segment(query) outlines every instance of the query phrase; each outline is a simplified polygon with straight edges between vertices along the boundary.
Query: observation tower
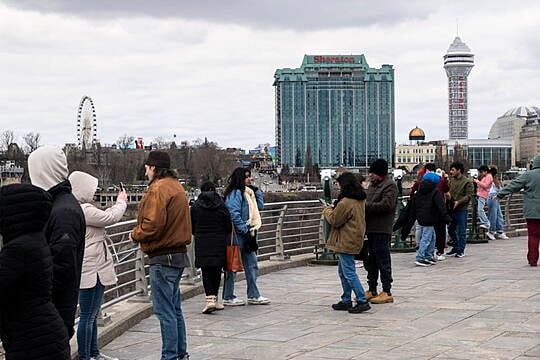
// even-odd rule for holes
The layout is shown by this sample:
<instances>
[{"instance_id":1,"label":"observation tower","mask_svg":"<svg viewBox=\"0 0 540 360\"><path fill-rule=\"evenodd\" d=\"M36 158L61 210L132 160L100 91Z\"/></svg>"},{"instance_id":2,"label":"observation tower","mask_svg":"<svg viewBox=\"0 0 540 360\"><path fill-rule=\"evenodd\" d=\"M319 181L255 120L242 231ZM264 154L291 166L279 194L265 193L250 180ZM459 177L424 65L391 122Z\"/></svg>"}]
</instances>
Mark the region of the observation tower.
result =
<instances>
[{"instance_id":1,"label":"observation tower","mask_svg":"<svg viewBox=\"0 0 540 360\"><path fill-rule=\"evenodd\" d=\"M444 56L444 68L448 76L449 102L449 140L460 139L468 139L468 76L474 64L474 55L466 44L461 39L457 35Z\"/></svg>"}]
</instances>

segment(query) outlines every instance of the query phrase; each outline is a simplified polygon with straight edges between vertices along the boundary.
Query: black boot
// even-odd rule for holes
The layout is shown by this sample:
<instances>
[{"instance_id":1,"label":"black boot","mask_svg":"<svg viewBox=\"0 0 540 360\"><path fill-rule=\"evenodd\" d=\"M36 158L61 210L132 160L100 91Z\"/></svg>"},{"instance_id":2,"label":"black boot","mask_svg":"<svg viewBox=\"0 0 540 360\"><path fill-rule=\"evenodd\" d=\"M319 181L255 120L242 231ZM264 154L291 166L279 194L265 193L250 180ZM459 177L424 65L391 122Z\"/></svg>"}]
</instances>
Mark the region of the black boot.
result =
<instances>
[{"instance_id":1,"label":"black boot","mask_svg":"<svg viewBox=\"0 0 540 360\"><path fill-rule=\"evenodd\" d=\"M368 302L363 303L359 302L357 302L357 304L353 307L349 308L348 311L350 313L360 313L368 310L371 309L371 308Z\"/></svg>"}]
</instances>

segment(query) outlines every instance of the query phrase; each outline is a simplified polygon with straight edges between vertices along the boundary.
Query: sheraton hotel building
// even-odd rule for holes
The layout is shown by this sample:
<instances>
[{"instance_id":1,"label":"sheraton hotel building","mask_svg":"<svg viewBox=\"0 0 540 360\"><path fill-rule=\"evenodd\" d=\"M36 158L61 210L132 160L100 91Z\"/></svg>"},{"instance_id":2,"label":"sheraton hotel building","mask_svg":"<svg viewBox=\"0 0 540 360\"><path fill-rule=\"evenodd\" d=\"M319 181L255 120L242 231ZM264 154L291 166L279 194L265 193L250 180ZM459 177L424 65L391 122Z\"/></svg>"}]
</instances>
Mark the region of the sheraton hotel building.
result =
<instances>
[{"instance_id":1,"label":"sheraton hotel building","mask_svg":"<svg viewBox=\"0 0 540 360\"><path fill-rule=\"evenodd\" d=\"M377 158L384 158L393 166L395 130L394 103L394 70L392 65L384 65L380 68L370 68L364 55L316 55L305 55L301 66L295 69L285 68L276 70L274 78L276 105L276 140L281 166L301 167L306 165L306 156L311 156L312 164L317 164L321 167L366 167Z\"/></svg>"}]
</instances>

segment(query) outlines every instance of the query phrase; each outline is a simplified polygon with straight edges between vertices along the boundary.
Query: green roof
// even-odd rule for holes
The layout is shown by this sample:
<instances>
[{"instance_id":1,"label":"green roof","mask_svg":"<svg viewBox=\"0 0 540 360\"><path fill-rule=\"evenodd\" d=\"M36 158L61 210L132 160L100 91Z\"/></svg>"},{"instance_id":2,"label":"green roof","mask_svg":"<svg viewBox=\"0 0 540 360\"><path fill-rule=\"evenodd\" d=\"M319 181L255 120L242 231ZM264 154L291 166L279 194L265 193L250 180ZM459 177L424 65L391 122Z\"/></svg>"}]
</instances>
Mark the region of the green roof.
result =
<instances>
[{"instance_id":1,"label":"green roof","mask_svg":"<svg viewBox=\"0 0 540 360\"><path fill-rule=\"evenodd\" d=\"M294 82L298 81L300 82L307 81L306 71L338 69L358 69L365 72L365 80L392 80L393 70L392 65L385 64L379 69L369 67L364 55L304 55L302 63L300 67L295 69L287 68L277 69L274 76L276 82L283 82L281 81Z\"/></svg>"}]
</instances>

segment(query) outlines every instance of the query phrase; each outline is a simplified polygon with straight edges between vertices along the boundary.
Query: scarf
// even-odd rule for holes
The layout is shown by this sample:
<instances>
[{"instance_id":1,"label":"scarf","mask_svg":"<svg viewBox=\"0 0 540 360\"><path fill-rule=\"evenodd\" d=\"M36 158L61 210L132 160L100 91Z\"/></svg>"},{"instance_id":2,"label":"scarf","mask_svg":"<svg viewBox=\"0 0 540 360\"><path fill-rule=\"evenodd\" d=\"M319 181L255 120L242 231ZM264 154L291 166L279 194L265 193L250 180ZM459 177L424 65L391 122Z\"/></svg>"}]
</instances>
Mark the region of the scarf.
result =
<instances>
[{"instance_id":1,"label":"scarf","mask_svg":"<svg viewBox=\"0 0 540 360\"><path fill-rule=\"evenodd\" d=\"M250 188L246 186L244 193L245 198L248 204L249 213L249 217L247 223L248 228L252 229L257 230L261 227L262 223L260 214L258 208L256 199L254 191Z\"/></svg>"}]
</instances>

